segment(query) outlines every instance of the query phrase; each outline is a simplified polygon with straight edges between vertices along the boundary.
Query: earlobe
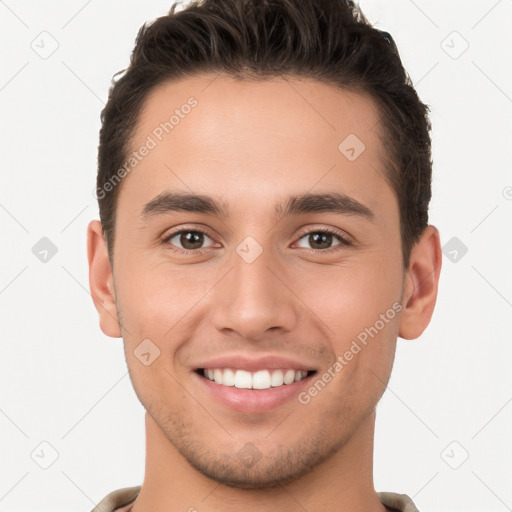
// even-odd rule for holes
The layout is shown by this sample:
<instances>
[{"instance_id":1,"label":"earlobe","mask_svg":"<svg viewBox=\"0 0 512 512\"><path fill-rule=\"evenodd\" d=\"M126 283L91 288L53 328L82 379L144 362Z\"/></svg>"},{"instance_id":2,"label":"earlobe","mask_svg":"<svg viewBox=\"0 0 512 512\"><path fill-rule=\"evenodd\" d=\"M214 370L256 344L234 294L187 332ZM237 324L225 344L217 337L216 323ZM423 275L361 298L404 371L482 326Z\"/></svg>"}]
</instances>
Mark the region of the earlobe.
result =
<instances>
[{"instance_id":1,"label":"earlobe","mask_svg":"<svg viewBox=\"0 0 512 512\"><path fill-rule=\"evenodd\" d=\"M400 321L399 336L405 339L415 339L422 334L430 322L434 309L437 297L439 279L442 263L442 253L439 232L436 227L429 225L411 251L410 265L406 273L403 298L403 308Z\"/></svg>"},{"instance_id":2,"label":"earlobe","mask_svg":"<svg viewBox=\"0 0 512 512\"><path fill-rule=\"evenodd\" d=\"M121 332L117 313L115 292L112 272L105 241L103 237L101 224L99 220L94 220L89 223L87 231L87 247L89 267L89 284L94 304L99 314L100 320L100 327L104 334L111 337L121 337Z\"/></svg>"}]
</instances>

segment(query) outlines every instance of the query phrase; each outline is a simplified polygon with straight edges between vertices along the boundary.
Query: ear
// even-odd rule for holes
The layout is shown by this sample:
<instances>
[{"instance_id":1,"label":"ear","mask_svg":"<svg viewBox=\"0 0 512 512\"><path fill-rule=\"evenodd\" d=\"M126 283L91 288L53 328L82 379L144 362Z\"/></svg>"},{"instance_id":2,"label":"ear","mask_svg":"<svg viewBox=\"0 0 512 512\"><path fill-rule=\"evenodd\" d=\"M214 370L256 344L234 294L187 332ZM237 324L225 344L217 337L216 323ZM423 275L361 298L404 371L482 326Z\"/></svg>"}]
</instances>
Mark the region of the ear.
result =
<instances>
[{"instance_id":1,"label":"ear","mask_svg":"<svg viewBox=\"0 0 512 512\"><path fill-rule=\"evenodd\" d=\"M439 232L436 227L429 225L424 231L420 239L412 248L409 268L407 269L404 283L403 308L400 321L399 336L405 339L414 339L420 336L429 324L433 313L437 297L439 279L442 263L442 253Z\"/></svg>"},{"instance_id":2,"label":"ear","mask_svg":"<svg viewBox=\"0 0 512 512\"><path fill-rule=\"evenodd\" d=\"M89 223L87 231L87 247L89 267L89 284L94 304L99 314L100 320L100 327L104 334L111 337L121 337L121 332L117 313L114 283L106 243L104 239L101 222L97 220L94 220Z\"/></svg>"}]
</instances>

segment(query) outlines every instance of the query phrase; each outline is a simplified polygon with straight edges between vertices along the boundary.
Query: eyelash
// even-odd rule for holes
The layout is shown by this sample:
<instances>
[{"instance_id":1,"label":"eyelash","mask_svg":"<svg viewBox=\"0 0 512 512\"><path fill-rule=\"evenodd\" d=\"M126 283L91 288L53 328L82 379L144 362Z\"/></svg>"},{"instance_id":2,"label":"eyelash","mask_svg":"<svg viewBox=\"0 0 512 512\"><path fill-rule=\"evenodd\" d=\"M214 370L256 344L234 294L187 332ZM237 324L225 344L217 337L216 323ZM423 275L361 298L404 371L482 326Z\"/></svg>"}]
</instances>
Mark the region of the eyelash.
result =
<instances>
[{"instance_id":1,"label":"eyelash","mask_svg":"<svg viewBox=\"0 0 512 512\"><path fill-rule=\"evenodd\" d=\"M354 244L342 235L336 230L332 228L324 228L322 229L315 229L302 233L298 240L302 239L306 236L312 234L330 234L336 237L340 243L327 249L306 249L311 252L318 253L327 253L333 251L340 250L340 248L352 246ZM195 233L202 233L210 238L207 232L199 228L191 228L189 229L182 229L175 231L164 237L161 243L170 245L169 241L177 235L184 233L194 232ZM197 249L184 249L173 246L171 250L180 253L189 255L192 254L201 254L210 249L209 247Z\"/></svg>"}]
</instances>

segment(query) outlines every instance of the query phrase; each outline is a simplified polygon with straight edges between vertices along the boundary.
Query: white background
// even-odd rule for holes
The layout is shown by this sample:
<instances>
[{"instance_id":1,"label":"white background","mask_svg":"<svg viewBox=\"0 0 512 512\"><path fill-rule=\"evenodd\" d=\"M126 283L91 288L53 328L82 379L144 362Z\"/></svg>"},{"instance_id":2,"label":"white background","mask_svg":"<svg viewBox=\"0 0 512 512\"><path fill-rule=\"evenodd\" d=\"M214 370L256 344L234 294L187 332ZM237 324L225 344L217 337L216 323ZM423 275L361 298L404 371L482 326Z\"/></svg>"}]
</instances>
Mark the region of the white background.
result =
<instances>
[{"instance_id":1,"label":"white background","mask_svg":"<svg viewBox=\"0 0 512 512\"><path fill-rule=\"evenodd\" d=\"M126 67L139 26L169 10L170 0L143 2L114 0L46 1L0 0L0 231L1 235L0 294L1 346L0 367L0 511L88 511L111 490L142 483L144 464L144 411L133 392L126 369L121 340L103 336L89 292L86 253L86 226L90 219L99 217L93 191L95 180L99 119L113 73ZM454 263L445 254L437 308L429 328L418 341L399 340L393 376L379 406L375 450L375 489L408 493L422 511L512 511L512 381L511 370L512 284L511 261L512 178L511 161L512 75L510 65L512 1L362 0L361 6L370 20L393 35L405 65L423 101L432 106L434 177L431 222L440 229L443 246L455 236L469 250ZM48 237L59 251L44 264L31 251L42 237ZM44 60L32 47L43 44L47 51L58 43L56 51ZM49 463L54 449L59 458L46 470L37 464Z\"/></svg>"}]
</instances>

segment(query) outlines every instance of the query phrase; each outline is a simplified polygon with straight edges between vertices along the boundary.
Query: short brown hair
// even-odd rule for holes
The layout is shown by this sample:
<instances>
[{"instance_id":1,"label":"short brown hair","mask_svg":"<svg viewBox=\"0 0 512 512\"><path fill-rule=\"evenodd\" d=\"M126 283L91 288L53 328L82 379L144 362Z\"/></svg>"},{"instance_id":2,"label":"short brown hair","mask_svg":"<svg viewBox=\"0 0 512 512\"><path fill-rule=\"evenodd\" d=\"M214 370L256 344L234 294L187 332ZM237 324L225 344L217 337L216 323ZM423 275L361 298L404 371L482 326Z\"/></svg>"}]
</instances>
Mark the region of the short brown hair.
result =
<instances>
[{"instance_id":1,"label":"short brown hair","mask_svg":"<svg viewBox=\"0 0 512 512\"><path fill-rule=\"evenodd\" d=\"M262 79L284 75L310 78L345 89L367 94L375 100L380 112L379 135L386 152L385 161L386 177L396 194L400 210L400 226L404 267L408 267L412 248L428 224L428 207L431 197L431 178L432 172L429 107L421 102L401 61L393 40L388 33L374 29L353 1L339 0L194 0L183 9L175 11L179 4L174 4L168 14L141 26L129 66L111 86L108 101L102 112L98 160L97 189L100 217L112 265L117 197L123 184L107 187L126 160L142 104L152 89L164 82L188 77L204 72L217 72L240 79Z\"/></svg>"}]
</instances>

